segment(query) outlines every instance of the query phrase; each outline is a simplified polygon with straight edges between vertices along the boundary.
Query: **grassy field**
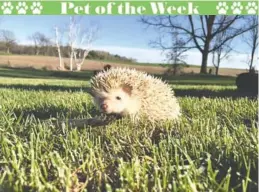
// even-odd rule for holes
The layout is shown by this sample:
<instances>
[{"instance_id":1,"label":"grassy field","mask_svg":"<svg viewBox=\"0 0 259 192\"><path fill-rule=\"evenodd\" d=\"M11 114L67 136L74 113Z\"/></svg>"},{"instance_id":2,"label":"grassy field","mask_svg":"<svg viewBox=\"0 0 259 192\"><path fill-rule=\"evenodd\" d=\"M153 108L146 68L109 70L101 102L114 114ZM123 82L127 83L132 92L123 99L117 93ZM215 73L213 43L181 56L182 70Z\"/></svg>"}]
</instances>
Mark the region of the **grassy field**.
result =
<instances>
[{"instance_id":1,"label":"grassy field","mask_svg":"<svg viewBox=\"0 0 259 192\"><path fill-rule=\"evenodd\" d=\"M86 127L82 128L70 127L56 128L43 121L51 117L74 118L86 118L98 115L93 106L91 98L84 90L89 86L89 79L92 75L92 72L72 73L30 70L26 69L19 70L0 68L0 191L122 191L214 191L224 192L231 191L249 191L253 192L258 190L258 157L257 100L242 96L236 90L234 77L225 77L185 75L166 79L172 85L179 100L183 112L183 116L178 123L165 124L155 128L150 127L144 124L138 127L129 123L127 119L115 122L105 127Z\"/></svg>"}]
</instances>

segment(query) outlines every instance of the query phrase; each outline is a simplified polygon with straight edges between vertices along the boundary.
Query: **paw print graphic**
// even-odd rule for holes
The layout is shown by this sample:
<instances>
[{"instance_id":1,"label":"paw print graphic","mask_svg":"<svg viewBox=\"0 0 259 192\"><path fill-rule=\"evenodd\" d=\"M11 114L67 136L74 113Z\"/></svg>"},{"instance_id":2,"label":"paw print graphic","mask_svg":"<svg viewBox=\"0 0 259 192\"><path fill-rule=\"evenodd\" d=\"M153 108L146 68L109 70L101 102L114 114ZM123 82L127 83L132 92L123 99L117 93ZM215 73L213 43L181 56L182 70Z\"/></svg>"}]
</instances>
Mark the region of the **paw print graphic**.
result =
<instances>
[{"instance_id":1,"label":"paw print graphic","mask_svg":"<svg viewBox=\"0 0 259 192\"><path fill-rule=\"evenodd\" d=\"M41 14L41 12L43 8L43 7L40 2L33 2L30 8L31 9L33 14Z\"/></svg>"},{"instance_id":2,"label":"paw print graphic","mask_svg":"<svg viewBox=\"0 0 259 192\"><path fill-rule=\"evenodd\" d=\"M241 2L234 2L231 7L232 13L236 15L242 14L241 13L243 9L243 5L242 7Z\"/></svg>"},{"instance_id":3,"label":"paw print graphic","mask_svg":"<svg viewBox=\"0 0 259 192\"><path fill-rule=\"evenodd\" d=\"M247 6L244 8L247 10L247 14L252 15L256 14L256 12L258 8L258 5L257 7L256 2L248 2Z\"/></svg>"},{"instance_id":4,"label":"paw print graphic","mask_svg":"<svg viewBox=\"0 0 259 192\"><path fill-rule=\"evenodd\" d=\"M216 7L217 11L218 9L218 14L223 15L224 15L228 12L227 11L229 8L226 2L219 2L217 6Z\"/></svg>"},{"instance_id":5,"label":"paw print graphic","mask_svg":"<svg viewBox=\"0 0 259 192\"><path fill-rule=\"evenodd\" d=\"M26 2L19 2L17 6L16 7L18 15L19 14L26 14L28 7L26 4Z\"/></svg>"},{"instance_id":6,"label":"paw print graphic","mask_svg":"<svg viewBox=\"0 0 259 192\"><path fill-rule=\"evenodd\" d=\"M2 12L3 10L3 14L7 15L8 14L12 14L12 10L15 8L13 7L11 2L3 2L2 6L1 7Z\"/></svg>"}]
</instances>

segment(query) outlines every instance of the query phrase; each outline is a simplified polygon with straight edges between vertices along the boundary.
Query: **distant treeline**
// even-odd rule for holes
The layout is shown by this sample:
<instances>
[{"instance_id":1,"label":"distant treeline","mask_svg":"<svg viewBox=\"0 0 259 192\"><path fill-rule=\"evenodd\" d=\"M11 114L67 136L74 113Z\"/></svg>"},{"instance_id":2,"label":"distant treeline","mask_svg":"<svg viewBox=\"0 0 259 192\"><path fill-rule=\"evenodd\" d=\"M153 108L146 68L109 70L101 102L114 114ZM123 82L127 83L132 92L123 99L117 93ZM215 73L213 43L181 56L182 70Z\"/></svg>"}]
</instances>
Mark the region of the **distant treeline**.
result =
<instances>
[{"instance_id":1,"label":"distant treeline","mask_svg":"<svg viewBox=\"0 0 259 192\"><path fill-rule=\"evenodd\" d=\"M54 56L58 56L57 48L55 46L51 45L43 46L39 47L31 45L24 45L14 44L10 47L9 52L9 54L24 55L33 55ZM129 58L115 54L116 55L108 53L110 52L91 50L93 51L90 51L86 58L87 59L97 60L114 61L124 62L131 63L135 63L136 61L135 59L131 58ZM68 46L61 46L62 54L62 56L66 58L70 57L69 52L70 54L70 47ZM6 45L5 43L0 41L0 54L7 54L6 49ZM78 52L82 52L84 50L78 49Z\"/></svg>"}]
</instances>

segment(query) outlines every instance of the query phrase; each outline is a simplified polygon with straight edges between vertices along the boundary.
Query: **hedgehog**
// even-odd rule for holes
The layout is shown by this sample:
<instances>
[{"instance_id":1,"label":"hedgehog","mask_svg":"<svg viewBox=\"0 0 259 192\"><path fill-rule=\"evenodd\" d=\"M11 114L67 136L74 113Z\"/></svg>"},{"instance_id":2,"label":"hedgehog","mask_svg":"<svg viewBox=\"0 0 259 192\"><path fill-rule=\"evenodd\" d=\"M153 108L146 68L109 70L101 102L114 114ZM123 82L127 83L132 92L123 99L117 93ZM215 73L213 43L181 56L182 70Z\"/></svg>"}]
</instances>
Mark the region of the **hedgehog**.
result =
<instances>
[{"instance_id":1,"label":"hedgehog","mask_svg":"<svg viewBox=\"0 0 259 192\"><path fill-rule=\"evenodd\" d=\"M181 115L179 103L174 95L174 92L169 85L160 79L141 71L134 69L116 67L118 68L112 68L107 71L102 71L92 78L90 82L91 86L91 94L93 97L94 103L101 112L108 115L112 114L121 116L122 117L129 116L131 120L135 123L142 119L145 119L152 123L163 122L169 120L177 120Z\"/></svg>"}]
</instances>

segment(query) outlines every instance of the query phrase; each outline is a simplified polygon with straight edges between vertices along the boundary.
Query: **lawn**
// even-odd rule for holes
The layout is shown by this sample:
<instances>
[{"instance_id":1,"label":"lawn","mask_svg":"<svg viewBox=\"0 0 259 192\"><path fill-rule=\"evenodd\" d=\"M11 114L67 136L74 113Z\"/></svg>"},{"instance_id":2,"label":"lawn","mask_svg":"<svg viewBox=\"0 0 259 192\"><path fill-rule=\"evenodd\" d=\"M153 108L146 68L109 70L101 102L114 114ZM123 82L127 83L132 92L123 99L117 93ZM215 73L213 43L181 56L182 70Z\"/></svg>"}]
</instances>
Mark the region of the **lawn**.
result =
<instances>
[{"instance_id":1,"label":"lawn","mask_svg":"<svg viewBox=\"0 0 259 192\"><path fill-rule=\"evenodd\" d=\"M127 119L118 121L104 127L67 127L57 128L44 121L52 117L73 118L86 118L98 115L93 106L90 96L84 91L89 85L90 72L71 74L67 79L65 73L58 73L33 70L16 70L0 69L0 191L128 191L252 191L258 191L258 157L257 100L241 96L235 89L234 78L228 77L200 76L182 76L165 79L172 85L179 100L183 113L179 122L165 124L155 128L144 124L137 127L129 123Z\"/></svg>"}]
</instances>

